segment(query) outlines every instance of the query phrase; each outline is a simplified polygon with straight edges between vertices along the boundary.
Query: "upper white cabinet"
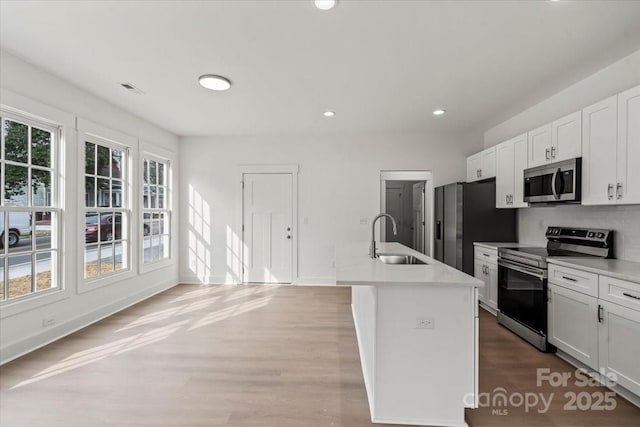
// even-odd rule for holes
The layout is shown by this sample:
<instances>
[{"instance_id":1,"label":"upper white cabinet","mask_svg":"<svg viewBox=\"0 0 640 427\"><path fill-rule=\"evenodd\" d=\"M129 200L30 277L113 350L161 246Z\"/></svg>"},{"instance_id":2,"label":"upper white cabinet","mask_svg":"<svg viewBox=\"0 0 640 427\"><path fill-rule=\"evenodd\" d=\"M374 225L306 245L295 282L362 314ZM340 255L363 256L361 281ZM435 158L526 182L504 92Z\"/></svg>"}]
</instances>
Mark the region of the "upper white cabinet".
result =
<instances>
[{"instance_id":1,"label":"upper white cabinet","mask_svg":"<svg viewBox=\"0 0 640 427\"><path fill-rule=\"evenodd\" d=\"M527 134L524 134L504 142L496 146L496 159L497 163L496 180L496 207L501 208L513 208L526 207L529 205L523 201L524 183L524 170L528 167L527 156Z\"/></svg>"},{"instance_id":2,"label":"upper white cabinet","mask_svg":"<svg viewBox=\"0 0 640 427\"><path fill-rule=\"evenodd\" d=\"M617 156L617 199L619 203L632 204L640 204L640 169L639 165L640 159L640 85L618 95L618 133Z\"/></svg>"},{"instance_id":3,"label":"upper white cabinet","mask_svg":"<svg viewBox=\"0 0 640 427\"><path fill-rule=\"evenodd\" d=\"M619 204L640 204L640 171L637 165L640 158L640 85L622 93L599 102L583 110L583 136L582 140L583 170L582 203L586 205Z\"/></svg>"},{"instance_id":4,"label":"upper white cabinet","mask_svg":"<svg viewBox=\"0 0 640 427\"><path fill-rule=\"evenodd\" d=\"M496 176L496 155L495 146L487 149L468 157L467 160L467 182L472 182L492 178Z\"/></svg>"},{"instance_id":5,"label":"upper white cabinet","mask_svg":"<svg viewBox=\"0 0 640 427\"><path fill-rule=\"evenodd\" d=\"M581 136L582 138L582 112L578 111L539 128L533 130L528 133L528 141L529 147L528 164L530 168L548 163L566 160L573 158L580 157L582 153Z\"/></svg>"}]
</instances>

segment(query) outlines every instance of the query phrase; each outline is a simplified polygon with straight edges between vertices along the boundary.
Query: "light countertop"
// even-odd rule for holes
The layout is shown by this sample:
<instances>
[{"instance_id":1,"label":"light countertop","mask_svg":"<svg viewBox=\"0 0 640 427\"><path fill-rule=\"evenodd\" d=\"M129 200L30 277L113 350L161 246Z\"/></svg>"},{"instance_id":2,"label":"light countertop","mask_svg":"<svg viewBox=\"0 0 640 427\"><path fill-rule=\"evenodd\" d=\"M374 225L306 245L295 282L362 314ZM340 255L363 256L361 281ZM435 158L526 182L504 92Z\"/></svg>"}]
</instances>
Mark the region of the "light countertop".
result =
<instances>
[{"instance_id":1,"label":"light countertop","mask_svg":"<svg viewBox=\"0 0 640 427\"><path fill-rule=\"evenodd\" d=\"M369 258L368 253L369 243L362 243L347 245L336 250L336 284L343 286L372 286L415 285L444 286L449 285L479 287L484 286L483 282L434 259L398 243L383 243L378 244L378 253L395 253L405 255L412 255L428 263L427 265L397 265L385 264L376 258Z\"/></svg>"},{"instance_id":2,"label":"light countertop","mask_svg":"<svg viewBox=\"0 0 640 427\"><path fill-rule=\"evenodd\" d=\"M549 263L577 269L629 281L640 283L640 263L615 259L564 257L548 257L547 260Z\"/></svg>"},{"instance_id":3,"label":"light countertop","mask_svg":"<svg viewBox=\"0 0 640 427\"><path fill-rule=\"evenodd\" d=\"M496 249L508 247L514 248L529 247L533 247L537 245L514 242L474 242L474 246L479 246L491 249Z\"/></svg>"}]
</instances>

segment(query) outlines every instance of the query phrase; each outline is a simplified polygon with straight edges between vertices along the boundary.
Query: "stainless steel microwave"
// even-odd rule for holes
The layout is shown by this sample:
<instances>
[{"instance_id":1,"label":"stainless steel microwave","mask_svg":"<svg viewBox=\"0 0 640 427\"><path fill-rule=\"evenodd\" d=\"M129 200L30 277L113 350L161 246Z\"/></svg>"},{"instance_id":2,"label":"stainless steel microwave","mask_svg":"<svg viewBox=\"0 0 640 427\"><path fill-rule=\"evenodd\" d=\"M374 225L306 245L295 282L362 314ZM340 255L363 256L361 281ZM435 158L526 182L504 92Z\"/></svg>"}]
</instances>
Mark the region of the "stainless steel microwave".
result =
<instances>
[{"instance_id":1,"label":"stainless steel microwave","mask_svg":"<svg viewBox=\"0 0 640 427\"><path fill-rule=\"evenodd\" d=\"M555 203L560 202L577 203L581 201L581 158L577 158L568 160L526 169L524 172L524 201L531 203Z\"/></svg>"}]
</instances>

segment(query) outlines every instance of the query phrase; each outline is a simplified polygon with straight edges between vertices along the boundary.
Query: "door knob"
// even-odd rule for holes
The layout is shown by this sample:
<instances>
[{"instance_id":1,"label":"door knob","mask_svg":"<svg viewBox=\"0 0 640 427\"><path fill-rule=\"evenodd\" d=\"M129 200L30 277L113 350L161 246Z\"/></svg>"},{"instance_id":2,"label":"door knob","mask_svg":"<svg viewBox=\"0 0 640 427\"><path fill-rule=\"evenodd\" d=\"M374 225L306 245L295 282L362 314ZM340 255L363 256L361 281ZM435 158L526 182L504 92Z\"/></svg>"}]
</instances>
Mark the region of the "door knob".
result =
<instances>
[{"instance_id":1,"label":"door knob","mask_svg":"<svg viewBox=\"0 0 640 427\"><path fill-rule=\"evenodd\" d=\"M290 231L292 229L289 227L288 226L286 231Z\"/></svg>"},{"instance_id":2,"label":"door knob","mask_svg":"<svg viewBox=\"0 0 640 427\"><path fill-rule=\"evenodd\" d=\"M291 236L289 235L286 236L287 239L291 239Z\"/></svg>"}]
</instances>

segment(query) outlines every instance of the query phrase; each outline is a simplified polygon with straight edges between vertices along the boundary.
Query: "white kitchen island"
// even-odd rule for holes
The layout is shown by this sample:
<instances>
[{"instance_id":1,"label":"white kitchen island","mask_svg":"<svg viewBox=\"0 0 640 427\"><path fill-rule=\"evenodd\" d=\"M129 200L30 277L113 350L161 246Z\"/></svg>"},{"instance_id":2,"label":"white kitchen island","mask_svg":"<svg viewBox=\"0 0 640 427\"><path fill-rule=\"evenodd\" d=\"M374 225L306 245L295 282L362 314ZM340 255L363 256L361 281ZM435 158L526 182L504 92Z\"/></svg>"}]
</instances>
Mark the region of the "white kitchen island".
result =
<instances>
[{"instance_id":1,"label":"white kitchen island","mask_svg":"<svg viewBox=\"0 0 640 427\"><path fill-rule=\"evenodd\" d=\"M466 426L463 409L476 407L478 382L478 322L477 287L484 286L481 281L397 243L381 243L378 253L395 253L413 255L429 264L401 265L386 264L367 255L369 245L362 243L339 248L336 252L336 285L352 287L352 309L372 421L378 423L393 423L436 426Z\"/></svg>"}]
</instances>

